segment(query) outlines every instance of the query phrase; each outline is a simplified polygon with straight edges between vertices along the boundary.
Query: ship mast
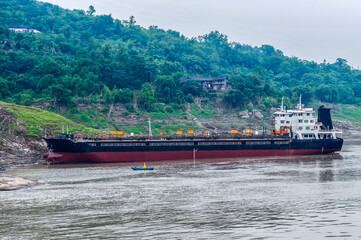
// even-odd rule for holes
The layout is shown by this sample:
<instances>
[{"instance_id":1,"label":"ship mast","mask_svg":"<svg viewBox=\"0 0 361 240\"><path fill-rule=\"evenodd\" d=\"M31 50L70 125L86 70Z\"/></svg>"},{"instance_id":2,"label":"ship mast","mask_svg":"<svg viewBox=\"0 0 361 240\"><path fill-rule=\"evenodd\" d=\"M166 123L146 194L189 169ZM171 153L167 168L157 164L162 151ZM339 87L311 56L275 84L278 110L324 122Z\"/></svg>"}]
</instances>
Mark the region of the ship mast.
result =
<instances>
[{"instance_id":1,"label":"ship mast","mask_svg":"<svg viewBox=\"0 0 361 240\"><path fill-rule=\"evenodd\" d=\"M152 135L151 124L150 118L148 119L149 127L149 137L153 136Z\"/></svg>"}]
</instances>

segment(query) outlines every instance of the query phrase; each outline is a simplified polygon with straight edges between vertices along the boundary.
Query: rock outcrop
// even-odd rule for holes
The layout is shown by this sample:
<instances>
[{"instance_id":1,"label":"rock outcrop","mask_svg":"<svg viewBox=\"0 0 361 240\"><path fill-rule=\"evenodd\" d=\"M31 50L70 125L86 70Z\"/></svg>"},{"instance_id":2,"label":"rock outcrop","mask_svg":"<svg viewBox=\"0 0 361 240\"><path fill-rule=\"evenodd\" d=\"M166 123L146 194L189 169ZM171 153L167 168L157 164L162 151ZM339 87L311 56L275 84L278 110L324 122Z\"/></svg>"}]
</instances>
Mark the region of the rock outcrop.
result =
<instances>
[{"instance_id":1,"label":"rock outcrop","mask_svg":"<svg viewBox=\"0 0 361 240\"><path fill-rule=\"evenodd\" d=\"M0 174L0 191L4 191L15 190L20 188L34 185L38 184L38 182L31 180L16 177L6 176L1 176Z\"/></svg>"},{"instance_id":2,"label":"rock outcrop","mask_svg":"<svg viewBox=\"0 0 361 240\"><path fill-rule=\"evenodd\" d=\"M263 115L259 110L254 109L250 111L246 110L242 111L238 113L239 118L244 119L248 119L252 117L252 118L263 119L264 116Z\"/></svg>"}]
</instances>

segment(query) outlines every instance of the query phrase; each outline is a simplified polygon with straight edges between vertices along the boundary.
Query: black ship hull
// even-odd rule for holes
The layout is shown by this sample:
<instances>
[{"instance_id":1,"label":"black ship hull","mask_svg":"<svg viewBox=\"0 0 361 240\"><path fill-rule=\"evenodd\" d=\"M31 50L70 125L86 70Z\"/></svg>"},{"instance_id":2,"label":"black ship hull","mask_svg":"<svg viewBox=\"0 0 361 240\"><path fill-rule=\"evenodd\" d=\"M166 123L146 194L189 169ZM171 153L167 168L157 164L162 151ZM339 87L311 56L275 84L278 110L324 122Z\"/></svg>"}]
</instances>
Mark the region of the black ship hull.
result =
<instances>
[{"instance_id":1,"label":"black ship hull","mask_svg":"<svg viewBox=\"0 0 361 240\"><path fill-rule=\"evenodd\" d=\"M51 150L43 155L48 161L70 163L100 163L123 162L165 161L173 160L210 159L241 158L304 155L327 154L342 150L343 139L339 138L335 139L292 140L290 139L241 139L193 140L158 140L138 141L110 140L74 142L67 139L44 139Z\"/></svg>"}]
</instances>

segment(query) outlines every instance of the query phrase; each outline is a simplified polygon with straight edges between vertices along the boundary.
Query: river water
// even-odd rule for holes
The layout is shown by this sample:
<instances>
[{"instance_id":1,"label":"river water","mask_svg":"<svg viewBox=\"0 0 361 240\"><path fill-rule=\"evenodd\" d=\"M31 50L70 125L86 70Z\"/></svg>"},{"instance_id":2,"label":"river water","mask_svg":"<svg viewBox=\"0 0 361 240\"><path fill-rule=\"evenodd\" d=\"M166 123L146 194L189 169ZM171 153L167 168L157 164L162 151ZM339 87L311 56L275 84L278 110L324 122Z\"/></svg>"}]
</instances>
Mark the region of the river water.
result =
<instances>
[{"instance_id":1,"label":"river water","mask_svg":"<svg viewBox=\"0 0 361 240\"><path fill-rule=\"evenodd\" d=\"M15 191L0 192L0 239L173 239L322 239L326 238L339 239L357 239L361 237L361 143L344 144L342 152L332 155L285 158L279 159L256 159L200 163L186 162L175 162L156 164L147 164L154 166L156 170L147 172L131 170L129 164L89 165L35 166L13 169L9 173L13 175L40 181L40 185Z\"/></svg>"}]
</instances>

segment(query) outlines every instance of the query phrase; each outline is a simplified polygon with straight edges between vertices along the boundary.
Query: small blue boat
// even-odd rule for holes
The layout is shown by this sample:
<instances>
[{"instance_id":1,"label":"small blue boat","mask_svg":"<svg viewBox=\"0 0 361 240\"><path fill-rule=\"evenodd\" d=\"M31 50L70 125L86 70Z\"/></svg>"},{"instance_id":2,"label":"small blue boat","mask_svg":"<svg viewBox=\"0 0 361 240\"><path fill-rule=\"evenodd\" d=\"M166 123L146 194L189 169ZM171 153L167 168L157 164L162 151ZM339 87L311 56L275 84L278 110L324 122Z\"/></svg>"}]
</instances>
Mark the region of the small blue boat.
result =
<instances>
[{"instance_id":1,"label":"small blue boat","mask_svg":"<svg viewBox=\"0 0 361 240\"><path fill-rule=\"evenodd\" d=\"M154 168L152 167L147 167L145 163L144 163L143 167L130 167L134 170L154 170Z\"/></svg>"},{"instance_id":2,"label":"small blue boat","mask_svg":"<svg viewBox=\"0 0 361 240\"><path fill-rule=\"evenodd\" d=\"M134 170L154 170L154 167L149 167L145 168L141 167L130 167Z\"/></svg>"}]
</instances>

